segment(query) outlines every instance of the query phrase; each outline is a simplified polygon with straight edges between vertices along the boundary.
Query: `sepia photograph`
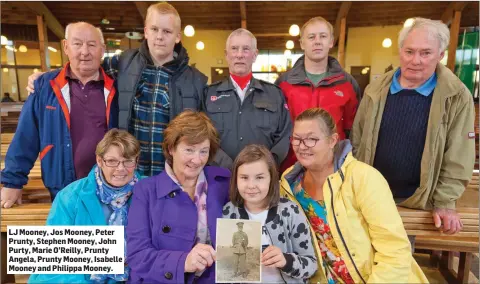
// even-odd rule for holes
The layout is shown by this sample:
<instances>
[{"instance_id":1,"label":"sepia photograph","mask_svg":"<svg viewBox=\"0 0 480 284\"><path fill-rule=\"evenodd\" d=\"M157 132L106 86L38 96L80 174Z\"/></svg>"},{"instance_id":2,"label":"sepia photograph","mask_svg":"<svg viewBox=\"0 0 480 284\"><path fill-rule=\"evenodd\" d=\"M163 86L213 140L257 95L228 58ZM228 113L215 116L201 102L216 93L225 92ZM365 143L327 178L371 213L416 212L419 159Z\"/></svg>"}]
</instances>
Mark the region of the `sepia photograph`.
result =
<instances>
[{"instance_id":1,"label":"sepia photograph","mask_svg":"<svg viewBox=\"0 0 480 284\"><path fill-rule=\"evenodd\" d=\"M233 219L217 219L217 234L216 238L217 242L216 247L217 254L216 269L216 283L261 283L261 266L260 262L261 256L261 230L262 226L260 222L247 220Z\"/></svg>"}]
</instances>

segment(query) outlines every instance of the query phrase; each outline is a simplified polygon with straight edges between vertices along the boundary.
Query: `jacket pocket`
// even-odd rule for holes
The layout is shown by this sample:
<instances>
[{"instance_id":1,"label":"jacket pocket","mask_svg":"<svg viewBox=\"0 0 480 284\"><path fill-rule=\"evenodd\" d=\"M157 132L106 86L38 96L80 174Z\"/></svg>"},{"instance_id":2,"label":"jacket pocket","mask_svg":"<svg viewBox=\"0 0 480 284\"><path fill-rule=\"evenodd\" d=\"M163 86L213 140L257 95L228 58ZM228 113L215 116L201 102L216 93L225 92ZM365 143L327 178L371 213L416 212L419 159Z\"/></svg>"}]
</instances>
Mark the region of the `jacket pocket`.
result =
<instances>
[{"instance_id":1,"label":"jacket pocket","mask_svg":"<svg viewBox=\"0 0 480 284\"><path fill-rule=\"evenodd\" d=\"M228 100L224 103L207 102L206 109L209 117L212 121L218 132L223 132L233 127L232 122L232 113L230 113L232 109L232 103L231 105Z\"/></svg>"},{"instance_id":2,"label":"jacket pocket","mask_svg":"<svg viewBox=\"0 0 480 284\"><path fill-rule=\"evenodd\" d=\"M39 157L41 161L42 159L43 161L43 159L48 152L52 149L54 145L52 144L48 144L50 145L45 146L40 153Z\"/></svg>"},{"instance_id":3,"label":"jacket pocket","mask_svg":"<svg viewBox=\"0 0 480 284\"><path fill-rule=\"evenodd\" d=\"M271 129L273 131L275 130L278 123L280 119L277 112L278 108L274 103L265 101L254 101L253 103L256 109L256 113L255 118L257 122L258 127Z\"/></svg>"}]
</instances>

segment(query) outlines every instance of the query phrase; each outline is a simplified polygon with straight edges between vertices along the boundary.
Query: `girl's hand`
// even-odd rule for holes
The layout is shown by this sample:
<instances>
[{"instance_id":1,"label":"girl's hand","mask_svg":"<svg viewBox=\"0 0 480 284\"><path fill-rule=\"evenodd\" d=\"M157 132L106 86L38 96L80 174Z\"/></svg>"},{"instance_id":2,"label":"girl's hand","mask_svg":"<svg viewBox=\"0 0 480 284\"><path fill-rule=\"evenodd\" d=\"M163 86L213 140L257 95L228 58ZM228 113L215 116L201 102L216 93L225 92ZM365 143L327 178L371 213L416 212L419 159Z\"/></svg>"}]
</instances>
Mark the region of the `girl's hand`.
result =
<instances>
[{"instance_id":1,"label":"girl's hand","mask_svg":"<svg viewBox=\"0 0 480 284\"><path fill-rule=\"evenodd\" d=\"M263 251L261 260L263 265L267 267L273 267L281 269L286 266L286 260L284 256L282 251L278 247L270 245Z\"/></svg>"}]
</instances>

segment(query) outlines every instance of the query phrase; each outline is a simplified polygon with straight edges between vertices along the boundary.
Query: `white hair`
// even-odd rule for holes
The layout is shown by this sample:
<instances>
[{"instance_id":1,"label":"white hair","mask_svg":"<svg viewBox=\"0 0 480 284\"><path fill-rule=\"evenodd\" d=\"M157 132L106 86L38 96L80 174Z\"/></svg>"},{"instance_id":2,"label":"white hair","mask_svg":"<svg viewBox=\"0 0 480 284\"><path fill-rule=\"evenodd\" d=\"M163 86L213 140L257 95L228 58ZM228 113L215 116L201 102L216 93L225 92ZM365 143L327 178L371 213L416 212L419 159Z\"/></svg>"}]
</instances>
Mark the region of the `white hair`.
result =
<instances>
[{"instance_id":1,"label":"white hair","mask_svg":"<svg viewBox=\"0 0 480 284\"><path fill-rule=\"evenodd\" d=\"M398 42L399 48L402 48L404 42L407 37L413 30L422 28L428 31L429 35L434 37L438 41L440 53L445 51L449 43L450 37L450 32L448 28L445 24L440 21L423 18L415 18L411 26L403 27L399 33Z\"/></svg>"},{"instance_id":2,"label":"white hair","mask_svg":"<svg viewBox=\"0 0 480 284\"><path fill-rule=\"evenodd\" d=\"M228 49L229 44L230 40L233 36L237 36L242 34L246 34L251 37L252 41L252 47L253 49L257 49L257 40L255 36L249 31L248 30L243 28L241 28L234 30L228 37L226 43L226 49Z\"/></svg>"},{"instance_id":3,"label":"white hair","mask_svg":"<svg viewBox=\"0 0 480 284\"><path fill-rule=\"evenodd\" d=\"M80 22L71 23L66 26L65 33L65 39L68 39L69 30L70 30L72 26L77 25L88 25L94 28L98 31L100 38L101 43L104 44L105 44L104 37L102 32L100 28L94 26L89 23L80 21Z\"/></svg>"}]
</instances>

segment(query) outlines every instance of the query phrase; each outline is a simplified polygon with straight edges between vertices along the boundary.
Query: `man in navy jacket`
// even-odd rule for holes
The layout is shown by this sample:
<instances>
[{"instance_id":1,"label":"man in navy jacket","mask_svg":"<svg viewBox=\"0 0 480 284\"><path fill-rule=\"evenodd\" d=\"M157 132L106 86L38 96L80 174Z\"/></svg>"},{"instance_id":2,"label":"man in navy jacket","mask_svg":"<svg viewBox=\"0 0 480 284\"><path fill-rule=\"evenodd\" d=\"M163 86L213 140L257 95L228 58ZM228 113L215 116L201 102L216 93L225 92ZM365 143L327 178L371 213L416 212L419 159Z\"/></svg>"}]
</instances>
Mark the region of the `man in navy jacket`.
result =
<instances>
[{"instance_id":1,"label":"man in navy jacket","mask_svg":"<svg viewBox=\"0 0 480 284\"><path fill-rule=\"evenodd\" d=\"M35 93L28 98L23 107L14 137L5 158L5 167L1 173L1 207L10 208L15 203L21 203L22 188L28 181L28 175L38 156L41 161L43 183L50 192L52 200L59 191L71 182L86 176L95 163L95 147L109 128L118 126L118 104L115 93L114 80L107 76L100 66L102 56L105 50L104 40L101 31L87 23L82 22L68 25L66 29L66 38L63 42L64 50L70 61L61 69L45 73L35 81Z\"/></svg>"}]
</instances>

